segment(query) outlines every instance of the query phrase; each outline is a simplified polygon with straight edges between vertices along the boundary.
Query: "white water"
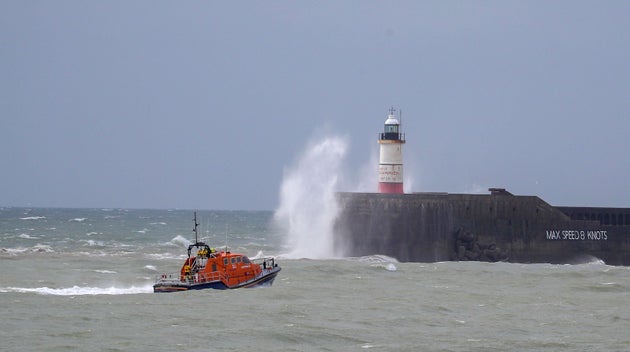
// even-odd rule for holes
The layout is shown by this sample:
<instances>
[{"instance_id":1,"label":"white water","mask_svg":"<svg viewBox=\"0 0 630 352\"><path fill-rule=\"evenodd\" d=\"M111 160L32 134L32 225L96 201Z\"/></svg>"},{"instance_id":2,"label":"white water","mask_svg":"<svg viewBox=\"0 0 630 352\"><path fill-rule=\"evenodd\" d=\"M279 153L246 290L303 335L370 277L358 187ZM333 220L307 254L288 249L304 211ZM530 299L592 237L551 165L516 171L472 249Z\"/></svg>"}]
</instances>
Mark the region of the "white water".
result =
<instances>
[{"instance_id":1,"label":"white water","mask_svg":"<svg viewBox=\"0 0 630 352\"><path fill-rule=\"evenodd\" d=\"M280 192L280 204L274 215L275 221L287 234L287 244L290 251L286 257L293 258L306 258L319 259L335 257L341 253L336 253L333 242L333 225L338 212L338 206L335 199L335 195L342 173L341 167L346 153L348 143L344 137L332 136L310 143L294 165L285 170Z\"/></svg>"},{"instance_id":2,"label":"white water","mask_svg":"<svg viewBox=\"0 0 630 352\"><path fill-rule=\"evenodd\" d=\"M139 287L134 286L122 288L116 287L85 287L75 286L67 288L53 288L45 287L31 288L9 287L5 289L2 289L2 292L10 292L35 293L45 295L71 296L92 295L111 295L134 294L149 293L153 291L152 286L146 284L145 286Z\"/></svg>"}]
</instances>

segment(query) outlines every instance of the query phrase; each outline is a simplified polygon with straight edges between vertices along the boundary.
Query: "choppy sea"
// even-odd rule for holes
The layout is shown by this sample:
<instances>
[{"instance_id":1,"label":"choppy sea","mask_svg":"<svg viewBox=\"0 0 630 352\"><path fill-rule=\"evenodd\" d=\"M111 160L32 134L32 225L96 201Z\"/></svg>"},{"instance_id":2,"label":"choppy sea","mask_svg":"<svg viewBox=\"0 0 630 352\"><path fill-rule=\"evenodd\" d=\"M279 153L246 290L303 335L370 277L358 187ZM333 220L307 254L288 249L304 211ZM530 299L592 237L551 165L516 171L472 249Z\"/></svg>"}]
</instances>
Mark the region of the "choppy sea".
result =
<instances>
[{"instance_id":1,"label":"choppy sea","mask_svg":"<svg viewBox=\"0 0 630 352\"><path fill-rule=\"evenodd\" d=\"M226 245L251 257L266 255L276 256L282 270L272 287L221 291L207 290L161 294L152 293L154 278L161 273L177 271L186 255L187 244L192 240L192 211L169 210L0 208L0 350L51 351L348 351L630 351L630 268L608 266L599 261L577 265L486 263L471 262L405 263L377 254L359 258L316 259L290 258L287 235L272 225L273 212L227 211L199 211L201 238L217 247Z\"/></svg>"}]
</instances>

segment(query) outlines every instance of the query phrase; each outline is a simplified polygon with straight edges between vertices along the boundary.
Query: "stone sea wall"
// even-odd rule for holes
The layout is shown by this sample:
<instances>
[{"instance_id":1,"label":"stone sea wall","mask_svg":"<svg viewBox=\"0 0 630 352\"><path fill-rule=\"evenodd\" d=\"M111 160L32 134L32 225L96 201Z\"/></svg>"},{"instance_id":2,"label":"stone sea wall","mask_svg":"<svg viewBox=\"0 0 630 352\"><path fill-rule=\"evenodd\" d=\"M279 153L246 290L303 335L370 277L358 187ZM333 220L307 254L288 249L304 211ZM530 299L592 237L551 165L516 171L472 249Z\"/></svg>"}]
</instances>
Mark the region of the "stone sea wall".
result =
<instances>
[{"instance_id":1,"label":"stone sea wall","mask_svg":"<svg viewBox=\"0 0 630 352\"><path fill-rule=\"evenodd\" d=\"M401 194L355 193L341 193L337 195L341 210L335 226L337 248L344 248L346 255L353 256L384 254L394 257L401 261L426 262L461 260L560 263L577 262L597 258L614 265L630 265L630 227L623 224L604 225L598 220L579 220L565 208L555 208L536 196L515 196L506 191L485 195L430 193ZM580 208L582 214L596 212L597 208ZM625 212L630 213L630 209L618 209L619 218L623 218Z\"/></svg>"}]
</instances>

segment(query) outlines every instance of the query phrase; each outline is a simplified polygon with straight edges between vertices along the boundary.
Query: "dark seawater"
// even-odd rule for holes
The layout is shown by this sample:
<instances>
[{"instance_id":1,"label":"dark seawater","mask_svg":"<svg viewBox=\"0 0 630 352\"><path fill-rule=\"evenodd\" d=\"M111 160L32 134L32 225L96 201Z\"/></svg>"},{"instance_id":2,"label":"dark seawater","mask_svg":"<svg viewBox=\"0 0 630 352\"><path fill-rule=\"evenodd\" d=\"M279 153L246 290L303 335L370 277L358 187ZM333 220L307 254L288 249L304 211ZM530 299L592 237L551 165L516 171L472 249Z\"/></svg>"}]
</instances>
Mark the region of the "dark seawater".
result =
<instances>
[{"instance_id":1,"label":"dark seawater","mask_svg":"<svg viewBox=\"0 0 630 352\"><path fill-rule=\"evenodd\" d=\"M179 270L192 234L192 211L175 210L63 209L0 208L0 313L0 339L3 350L50 351L206 351L210 350L311 351L630 351L630 268L607 266L599 261L578 265L522 264L461 262L427 263L401 263L383 256L313 260L288 258L287 235L271 226L272 212L199 211L201 237L218 248L227 242L231 249L253 257L264 255L276 256L283 269L272 287L223 291L208 290L163 294L151 293L155 275Z\"/></svg>"}]
</instances>

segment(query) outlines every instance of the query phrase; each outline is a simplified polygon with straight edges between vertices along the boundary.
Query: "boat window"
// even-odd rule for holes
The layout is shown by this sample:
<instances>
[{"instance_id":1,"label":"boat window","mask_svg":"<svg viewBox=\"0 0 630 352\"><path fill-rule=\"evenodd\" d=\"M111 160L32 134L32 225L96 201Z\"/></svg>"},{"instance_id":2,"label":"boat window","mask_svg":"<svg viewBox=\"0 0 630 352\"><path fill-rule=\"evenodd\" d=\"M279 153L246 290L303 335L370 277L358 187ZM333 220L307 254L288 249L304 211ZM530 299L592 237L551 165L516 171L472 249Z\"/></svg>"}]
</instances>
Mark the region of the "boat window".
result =
<instances>
[{"instance_id":1,"label":"boat window","mask_svg":"<svg viewBox=\"0 0 630 352\"><path fill-rule=\"evenodd\" d=\"M247 256L243 256L243 263L249 264L250 263L251 263L249 258Z\"/></svg>"},{"instance_id":2,"label":"boat window","mask_svg":"<svg viewBox=\"0 0 630 352\"><path fill-rule=\"evenodd\" d=\"M234 257L231 258L231 263L234 264L236 263L236 258Z\"/></svg>"},{"instance_id":3,"label":"boat window","mask_svg":"<svg viewBox=\"0 0 630 352\"><path fill-rule=\"evenodd\" d=\"M237 257L237 262L240 263L241 263L242 260L241 257Z\"/></svg>"},{"instance_id":4,"label":"boat window","mask_svg":"<svg viewBox=\"0 0 630 352\"><path fill-rule=\"evenodd\" d=\"M226 258L224 258L224 265L227 265L228 263L228 259Z\"/></svg>"}]
</instances>

